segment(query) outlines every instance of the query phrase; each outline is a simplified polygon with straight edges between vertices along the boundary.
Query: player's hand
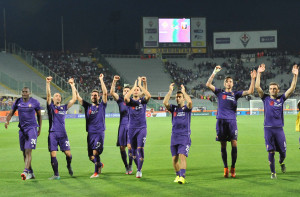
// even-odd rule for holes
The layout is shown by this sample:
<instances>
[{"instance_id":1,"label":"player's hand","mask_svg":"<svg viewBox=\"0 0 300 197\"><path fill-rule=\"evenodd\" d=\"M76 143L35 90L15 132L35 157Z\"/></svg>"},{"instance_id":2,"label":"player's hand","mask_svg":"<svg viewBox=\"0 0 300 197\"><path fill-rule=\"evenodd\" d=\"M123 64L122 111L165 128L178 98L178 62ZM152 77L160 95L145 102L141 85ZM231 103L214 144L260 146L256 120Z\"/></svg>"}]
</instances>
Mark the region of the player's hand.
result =
<instances>
[{"instance_id":1,"label":"player's hand","mask_svg":"<svg viewBox=\"0 0 300 197\"><path fill-rule=\"evenodd\" d=\"M174 83L171 83L169 87L169 91L171 91L172 92L174 88Z\"/></svg>"},{"instance_id":2,"label":"player's hand","mask_svg":"<svg viewBox=\"0 0 300 197\"><path fill-rule=\"evenodd\" d=\"M296 64L293 66L292 73L297 76L298 76L298 73L299 69L297 65Z\"/></svg>"},{"instance_id":3,"label":"player's hand","mask_svg":"<svg viewBox=\"0 0 300 197\"><path fill-rule=\"evenodd\" d=\"M264 72L265 70L265 64L263 63L260 65L259 66L257 72L260 73Z\"/></svg>"},{"instance_id":4,"label":"player's hand","mask_svg":"<svg viewBox=\"0 0 300 197\"><path fill-rule=\"evenodd\" d=\"M137 80L135 80L134 87L132 88L136 88L137 86Z\"/></svg>"},{"instance_id":5,"label":"player's hand","mask_svg":"<svg viewBox=\"0 0 300 197\"><path fill-rule=\"evenodd\" d=\"M146 82L147 80L148 79L144 76L141 77L141 78L143 82Z\"/></svg>"},{"instance_id":6,"label":"player's hand","mask_svg":"<svg viewBox=\"0 0 300 197\"><path fill-rule=\"evenodd\" d=\"M113 81L115 81L115 82L119 80L120 80L120 76L116 75L115 74Z\"/></svg>"},{"instance_id":7,"label":"player's hand","mask_svg":"<svg viewBox=\"0 0 300 197\"><path fill-rule=\"evenodd\" d=\"M222 69L220 65L217 65L214 69L213 74L215 74L215 75Z\"/></svg>"},{"instance_id":8,"label":"player's hand","mask_svg":"<svg viewBox=\"0 0 300 197\"><path fill-rule=\"evenodd\" d=\"M68 81L68 82L70 85L74 85L74 78L70 78Z\"/></svg>"},{"instance_id":9,"label":"player's hand","mask_svg":"<svg viewBox=\"0 0 300 197\"><path fill-rule=\"evenodd\" d=\"M141 77L138 77L138 86L141 87L142 86L141 81L142 83Z\"/></svg>"},{"instance_id":10,"label":"player's hand","mask_svg":"<svg viewBox=\"0 0 300 197\"><path fill-rule=\"evenodd\" d=\"M49 77L46 77L46 82L49 83L52 81L52 77L51 76L47 76Z\"/></svg>"},{"instance_id":11,"label":"player's hand","mask_svg":"<svg viewBox=\"0 0 300 197\"><path fill-rule=\"evenodd\" d=\"M38 136L40 136L41 130L41 128L39 126L38 132Z\"/></svg>"},{"instance_id":12,"label":"player's hand","mask_svg":"<svg viewBox=\"0 0 300 197\"><path fill-rule=\"evenodd\" d=\"M99 75L99 80L103 80L104 76L102 73Z\"/></svg>"},{"instance_id":13,"label":"player's hand","mask_svg":"<svg viewBox=\"0 0 300 197\"><path fill-rule=\"evenodd\" d=\"M254 79L255 79L257 74L256 71L257 70L253 70L252 72L251 70L251 78Z\"/></svg>"},{"instance_id":14,"label":"player's hand","mask_svg":"<svg viewBox=\"0 0 300 197\"><path fill-rule=\"evenodd\" d=\"M185 92L185 88L183 84L181 86L181 90L184 94Z\"/></svg>"},{"instance_id":15,"label":"player's hand","mask_svg":"<svg viewBox=\"0 0 300 197\"><path fill-rule=\"evenodd\" d=\"M9 122L6 122L5 125L6 130L7 129L9 124Z\"/></svg>"}]
</instances>

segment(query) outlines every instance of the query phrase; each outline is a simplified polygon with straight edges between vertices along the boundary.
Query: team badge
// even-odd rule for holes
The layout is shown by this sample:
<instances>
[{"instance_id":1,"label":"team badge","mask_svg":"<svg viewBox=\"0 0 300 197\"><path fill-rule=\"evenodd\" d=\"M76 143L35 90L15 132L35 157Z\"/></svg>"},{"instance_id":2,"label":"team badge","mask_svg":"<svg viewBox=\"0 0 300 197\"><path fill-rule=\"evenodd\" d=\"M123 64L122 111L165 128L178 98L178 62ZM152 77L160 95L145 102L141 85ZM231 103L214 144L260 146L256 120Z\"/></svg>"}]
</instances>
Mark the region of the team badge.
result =
<instances>
[{"instance_id":1,"label":"team badge","mask_svg":"<svg viewBox=\"0 0 300 197\"><path fill-rule=\"evenodd\" d=\"M227 97L227 95L222 95L222 99L225 100Z\"/></svg>"},{"instance_id":2,"label":"team badge","mask_svg":"<svg viewBox=\"0 0 300 197\"><path fill-rule=\"evenodd\" d=\"M277 102L280 102L280 99L277 99Z\"/></svg>"},{"instance_id":3,"label":"team badge","mask_svg":"<svg viewBox=\"0 0 300 197\"><path fill-rule=\"evenodd\" d=\"M270 101L270 106L274 106L274 101Z\"/></svg>"},{"instance_id":4,"label":"team badge","mask_svg":"<svg viewBox=\"0 0 300 197\"><path fill-rule=\"evenodd\" d=\"M61 110L63 110L63 107L60 107Z\"/></svg>"},{"instance_id":5,"label":"team badge","mask_svg":"<svg viewBox=\"0 0 300 197\"><path fill-rule=\"evenodd\" d=\"M176 117L177 116L177 112L174 112L174 117Z\"/></svg>"},{"instance_id":6,"label":"team badge","mask_svg":"<svg viewBox=\"0 0 300 197\"><path fill-rule=\"evenodd\" d=\"M141 100L138 101L141 103Z\"/></svg>"},{"instance_id":7,"label":"team badge","mask_svg":"<svg viewBox=\"0 0 300 197\"><path fill-rule=\"evenodd\" d=\"M234 95L233 91L232 93L231 93L233 97Z\"/></svg>"},{"instance_id":8,"label":"team badge","mask_svg":"<svg viewBox=\"0 0 300 197\"><path fill-rule=\"evenodd\" d=\"M55 114L58 114L58 110L56 108L54 111Z\"/></svg>"},{"instance_id":9,"label":"team badge","mask_svg":"<svg viewBox=\"0 0 300 197\"><path fill-rule=\"evenodd\" d=\"M30 105L29 103L28 107L32 107L31 103Z\"/></svg>"}]
</instances>

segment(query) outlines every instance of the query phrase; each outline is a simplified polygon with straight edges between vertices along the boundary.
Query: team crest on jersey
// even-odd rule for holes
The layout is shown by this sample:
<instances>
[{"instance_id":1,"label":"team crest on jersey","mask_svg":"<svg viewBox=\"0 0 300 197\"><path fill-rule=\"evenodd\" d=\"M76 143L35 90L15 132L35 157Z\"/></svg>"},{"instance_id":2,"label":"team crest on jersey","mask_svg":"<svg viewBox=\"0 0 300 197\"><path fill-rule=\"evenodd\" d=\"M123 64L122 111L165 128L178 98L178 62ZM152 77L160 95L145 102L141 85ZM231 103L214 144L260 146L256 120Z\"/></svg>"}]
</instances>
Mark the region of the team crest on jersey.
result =
<instances>
[{"instance_id":1,"label":"team crest on jersey","mask_svg":"<svg viewBox=\"0 0 300 197\"><path fill-rule=\"evenodd\" d=\"M90 108L89 112L89 116L91 114L92 110Z\"/></svg>"},{"instance_id":2,"label":"team crest on jersey","mask_svg":"<svg viewBox=\"0 0 300 197\"><path fill-rule=\"evenodd\" d=\"M277 102L280 102L280 99L277 99Z\"/></svg>"},{"instance_id":3,"label":"team crest on jersey","mask_svg":"<svg viewBox=\"0 0 300 197\"><path fill-rule=\"evenodd\" d=\"M127 103L123 102L123 105L126 106L126 104Z\"/></svg>"},{"instance_id":4,"label":"team crest on jersey","mask_svg":"<svg viewBox=\"0 0 300 197\"><path fill-rule=\"evenodd\" d=\"M141 103L141 100L138 101Z\"/></svg>"},{"instance_id":5,"label":"team crest on jersey","mask_svg":"<svg viewBox=\"0 0 300 197\"><path fill-rule=\"evenodd\" d=\"M60 107L61 110L63 110L63 107Z\"/></svg>"},{"instance_id":6,"label":"team crest on jersey","mask_svg":"<svg viewBox=\"0 0 300 197\"><path fill-rule=\"evenodd\" d=\"M176 117L177 116L177 112L174 112L174 117Z\"/></svg>"},{"instance_id":7,"label":"team crest on jersey","mask_svg":"<svg viewBox=\"0 0 300 197\"><path fill-rule=\"evenodd\" d=\"M233 91L232 93L231 93L233 97L234 95Z\"/></svg>"},{"instance_id":8,"label":"team crest on jersey","mask_svg":"<svg viewBox=\"0 0 300 197\"><path fill-rule=\"evenodd\" d=\"M274 101L270 101L270 106L274 106Z\"/></svg>"},{"instance_id":9,"label":"team crest on jersey","mask_svg":"<svg viewBox=\"0 0 300 197\"><path fill-rule=\"evenodd\" d=\"M30 105L29 103L28 107L32 107L31 103Z\"/></svg>"},{"instance_id":10,"label":"team crest on jersey","mask_svg":"<svg viewBox=\"0 0 300 197\"><path fill-rule=\"evenodd\" d=\"M227 95L223 95L222 98L224 101L227 97Z\"/></svg>"},{"instance_id":11,"label":"team crest on jersey","mask_svg":"<svg viewBox=\"0 0 300 197\"><path fill-rule=\"evenodd\" d=\"M56 108L54 111L55 114L58 114L58 110Z\"/></svg>"}]
</instances>

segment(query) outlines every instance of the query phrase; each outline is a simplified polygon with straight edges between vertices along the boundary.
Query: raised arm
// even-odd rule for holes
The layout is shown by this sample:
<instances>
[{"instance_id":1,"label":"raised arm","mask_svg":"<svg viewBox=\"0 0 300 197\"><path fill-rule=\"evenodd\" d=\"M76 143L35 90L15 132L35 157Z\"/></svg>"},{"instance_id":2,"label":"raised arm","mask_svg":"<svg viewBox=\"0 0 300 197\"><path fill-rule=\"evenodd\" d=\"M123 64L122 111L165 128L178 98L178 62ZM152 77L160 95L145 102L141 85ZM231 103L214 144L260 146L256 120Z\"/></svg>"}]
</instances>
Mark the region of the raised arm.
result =
<instances>
[{"instance_id":1,"label":"raised arm","mask_svg":"<svg viewBox=\"0 0 300 197\"><path fill-rule=\"evenodd\" d=\"M130 98L134 91L134 90L137 86L137 80L136 80L133 87L132 88L125 96L124 99L125 102L128 103L130 102Z\"/></svg>"},{"instance_id":2,"label":"raised arm","mask_svg":"<svg viewBox=\"0 0 300 197\"><path fill-rule=\"evenodd\" d=\"M107 89L103 80L104 76L102 73L99 75L99 79L101 83L102 95L102 99L103 103L107 103Z\"/></svg>"},{"instance_id":3,"label":"raised arm","mask_svg":"<svg viewBox=\"0 0 300 197\"><path fill-rule=\"evenodd\" d=\"M256 80L255 85L255 87L258 93L260 98L262 98L264 94L264 93L261 87L260 88L260 83L261 73L265 71L265 64L262 64L258 67Z\"/></svg>"},{"instance_id":4,"label":"raised arm","mask_svg":"<svg viewBox=\"0 0 300 197\"><path fill-rule=\"evenodd\" d=\"M51 93L50 84L52 80L52 77L50 76L48 77L46 77L46 90L47 100L47 104L50 105L51 103Z\"/></svg>"},{"instance_id":5,"label":"raised arm","mask_svg":"<svg viewBox=\"0 0 300 197\"><path fill-rule=\"evenodd\" d=\"M251 70L251 83L249 89L250 90L244 91L243 92L242 96L247 96L245 95L253 94L254 90L255 79L257 74L256 71L257 70L253 70L252 72Z\"/></svg>"},{"instance_id":6,"label":"raised arm","mask_svg":"<svg viewBox=\"0 0 300 197\"><path fill-rule=\"evenodd\" d=\"M292 71L293 77L291 85L289 89L285 92L285 96L286 98L290 97L293 92L294 92L296 87L298 74L298 70L299 70L297 65L295 64L293 67Z\"/></svg>"},{"instance_id":7,"label":"raised arm","mask_svg":"<svg viewBox=\"0 0 300 197\"><path fill-rule=\"evenodd\" d=\"M145 94L145 98L147 102L150 100L151 96L151 94L143 87L141 83L142 83L142 81L141 77L138 77L138 84L144 94Z\"/></svg>"},{"instance_id":8,"label":"raised arm","mask_svg":"<svg viewBox=\"0 0 300 197\"><path fill-rule=\"evenodd\" d=\"M143 83L143 87L148 91L147 86L147 78L144 76L141 77Z\"/></svg>"},{"instance_id":9,"label":"raised arm","mask_svg":"<svg viewBox=\"0 0 300 197\"><path fill-rule=\"evenodd\" d=\"M187 107L190 109L192 109L192 101L189 95L186 93L185 88L182 84L181 86L181 92L183 93L184 97L184 98L187 102Z\"/></svg>"},{"instance_id":10,"label":"raised arm","mask_svg":"<svg viewBox=\"0 0 300 197\"><path fill-rule=\"evenodd\" d=\"M81 96L80 96L78 91L76 91L77 100L78 100L80 105L83 105L83 100Z\"/></svg>"},{"instance_id":11,"label":"raised arm","mask_svg":"<svg viewBox=\"0 0 300 197\"><path fill-rule=\"evenodd\" d=\"M169 90L165 97L163 101L163 103L167 109L168 110L170 110L170 106L169 101L173 91L174 87L174 83L171 83L169 87Z\"/></svg>"},{"instance_id":12,"label":"raised arm","mask_svg":"<svg viewBox=\"0 0 300 197\"><path fill-rule=\"evenodd\" d=\"M110 93L111 95L114 99L116 102L119 98L119 96L116 92L115 94L115 88L117 81L121 78L117 75L115 75L111 86Z\"/></svg>"},{"instance_id":13,"label":"raised arm","mask_svg":"<svg viewBox=\"0 0 300 197\"><path fill-rule=\"evenodd\" d=\"M77 92L76 88L75 87L74 79L72 78L70 78L68 82L70 85L72 89L72 98L69 102L67 106L68 109L71 108L72 105L76 102L77 96L76 92Z\"/></svg>"},{"instance_id":14,"label":"raised arm","mask_svg":"<svg viewBox=\"0 0 300 197\"><path fill-rule=\"evenodd\" d=\"M215 87L216 86L212 85L212 81L213 81L215 75L222 69L220 65L219 65L215 67L213 72L208 80L206 84L206 88L207 86L211 91L215 92Z\"/></svg>"}]
</instances>

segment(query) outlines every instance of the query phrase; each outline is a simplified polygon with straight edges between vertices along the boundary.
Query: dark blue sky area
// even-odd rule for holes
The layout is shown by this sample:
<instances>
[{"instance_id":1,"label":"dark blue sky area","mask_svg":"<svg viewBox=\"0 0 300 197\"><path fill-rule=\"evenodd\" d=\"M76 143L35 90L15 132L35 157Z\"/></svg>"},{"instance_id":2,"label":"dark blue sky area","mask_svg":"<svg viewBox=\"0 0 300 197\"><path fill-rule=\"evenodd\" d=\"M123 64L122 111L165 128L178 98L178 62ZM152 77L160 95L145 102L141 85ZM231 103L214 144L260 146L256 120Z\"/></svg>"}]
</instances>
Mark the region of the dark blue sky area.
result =
<instances>
[{"instance_id":1,"label":"dark blue sky area","mask_svg":"<svg viewBox=\"0 0 300 197\"><path fill-rule=\"evenodd\" d=\"M281 50L300 50L300 41L299 37L300 21L300 1L296 0L290 0L280 1L276 0L270 1L244 0L228 1L174 0L152 0L148 1L138 0L110 0L106 1L102 0L0 0L0 48L3 48L3 8L6 8L6 15L7 37L8 42L14 42L29 50L48 50L56 51L61 49L61 16L64 16L64 27L65 49L73 51L86 51L92 48L97 47L105 53L130 53L135 52L136 43L142 43L142 17L147 16L170 17L207 17L207 39L210 44L212 41L212 33L216 31L235 31L258 30L265 30L278 29L278 45Z\"/></svg>"}]
</instances>

